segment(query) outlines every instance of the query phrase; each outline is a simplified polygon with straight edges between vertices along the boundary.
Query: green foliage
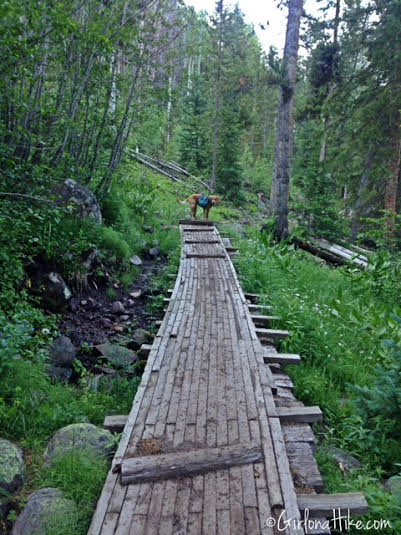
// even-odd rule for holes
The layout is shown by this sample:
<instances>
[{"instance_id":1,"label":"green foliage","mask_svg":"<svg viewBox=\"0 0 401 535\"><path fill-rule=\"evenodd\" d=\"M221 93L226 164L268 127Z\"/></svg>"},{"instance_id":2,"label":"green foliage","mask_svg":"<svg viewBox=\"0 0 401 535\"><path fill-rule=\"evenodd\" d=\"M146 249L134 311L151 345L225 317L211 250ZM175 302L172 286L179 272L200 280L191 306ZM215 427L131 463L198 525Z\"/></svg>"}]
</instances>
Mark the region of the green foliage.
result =
<instances>
[{"instance_id":1,"label":"green foliage","mask_svg":"<svg viewBox=\"0 0 401 535\"><path fill-rule=\"evenodd\" d=\"M104 484L108 469L108 464L106 460L97 458L88 450L70 452L64 456L57 457L52 463L52 467L43 467L37 475L34 482L35 486L42 487L54 487L60 489L64 494L66 498L71 500L77 505L77 512L67 519L63 519L63 523L57 523L57 518L51 518L49 528L44 535L83 535L87 532L93 512L93 505L96 501Z\"/></svg>"},{"instance_id":2,"label":"green foliage","mask_svg":"<svg viewBox=\"0 0 401 535\"><path fill-rule=\"evenodd\" d=\"M102 227L99 229L100 233L100 242L103 249L113 257L117 259L124 260L128 259L130 252L130 248L128 244L124 239L122 235L117 231L110 227Z\"/></svg>"},{"instance_id":3,"label":"green foliage","mask_svg":"<svg viewBox=\"0 0 401 535\"><path fill-rule=\"evenodd\" d=\"M382 531L389 535L395 535L400 529L400 503L382 488L382 477L398 474L401 451L400 447L401 335L399 326L401 310L398 301L400 280L393 279L393 271L373 261L369 271L324 268L312 257L284 243L274 244L268 231L262 234L252 230L247 240L239 240L240 255L235 260L244 288L248 291L261 293L260 303L273 305L273 309L282 319L281 328L289 329L290 337L276 348L281 351L301 354L301 365L287 370L294 383L294 395L307 404L321 406L324 412L325 424L321 446L334 444L360 459L364 468L344 474L322 446L318 451L317 459L328 492L364 491L371 509L366 520L389 519L393 527ZM385 338L394 340L386 345L392 350L392 354L382 345ZM322 435L317 428L317 436Z\"/></svg>"},{"instance_id":4,"label":"green foliage","mask_svg":"<svg viewBox=\"0 0 401 535\"><path fill-rule=\"evenodd\" d=\"M401 435L401 345L397 345L394 341L388 341L386 345L392 350L391 358L387 360L385 366L379 364L376 369L374 380L371 386L350 385L350 390L356 394L355 406L362 419L362 425L371 432L371 443L380 438L380 442L385 443L385 458L382 459L382 463L389 468L399 459L399 446ZM396 317L397 322L401 325L401 319Z\"/></svg>"},{"instance_id":5,"label":"green foliage","mask_svg":"<svg viewBox=\"0 0 401 535\"><path fill-rule=\"evenodd\" d=\"M81 388L78 392L75 387L51 382L43 370L43 363L33 363L21 359L14 362L11 370L6 370L0 378L0 390L2 394L0 405L0 424L4 432L5 437L19 440L27 446L45 442L58 429L68 424L88 421L97 425L101 424L107 411L111 410L123 413L129 411L138 385L138 380L129 381L125 379L114 380L110 389L106 383L101 383L99 392L94 392L86 388Z\"/></svg>"},{"instance_id":6,"label":"green foliage","mask_svg":"<svg viewBox=\"0 0 401 535\"><path fill-rule=\"evenodd\" d=\"M191 173L196 174L208 168L210 164L210 155L207 150L206 114L207 108L207 103L205 91L205 83L202 76L192 75L190 80L191 86L188 90L188 94L184 97L183 102L181 115L179 138L180 162Z\"/></svg>"}]
</instances>

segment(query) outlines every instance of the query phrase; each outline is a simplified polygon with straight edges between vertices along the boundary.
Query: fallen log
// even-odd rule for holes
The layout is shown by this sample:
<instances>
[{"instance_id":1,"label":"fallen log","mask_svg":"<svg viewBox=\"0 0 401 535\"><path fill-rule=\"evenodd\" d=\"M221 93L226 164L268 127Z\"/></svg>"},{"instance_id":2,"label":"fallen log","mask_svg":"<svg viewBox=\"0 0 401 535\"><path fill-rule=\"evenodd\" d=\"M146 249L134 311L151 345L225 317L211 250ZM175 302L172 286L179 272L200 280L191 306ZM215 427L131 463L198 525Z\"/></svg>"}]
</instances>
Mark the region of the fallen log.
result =
<instances>
[{"instance_id":1,"label":"fallen log","mask_svg":"<svg viewBox=\"0 0 401 535\"><path fill-rule=\"evenodd\" d=\"M290 241L295 247L306 251L324 260L333 265L338 266L348 265L349 261L344 259L318 247L293 236Z\"/></svg>"},{"instance_id":2,"label":"fallen log","mask_svg":"<svg viewBox=\"0 0 401 535\"><path fill-rule=\"evenodd\" d=\"M262 457L261 447L254 444L236 444L234 445L217 448L208 448L164 454L141 457L126 458L122 461L121 468L121 481L123 485L131 483L136 483L140 481L151 481L170 478L183 477L197 473L202 473L261 461Z\"/></svg>"}]
</instances>

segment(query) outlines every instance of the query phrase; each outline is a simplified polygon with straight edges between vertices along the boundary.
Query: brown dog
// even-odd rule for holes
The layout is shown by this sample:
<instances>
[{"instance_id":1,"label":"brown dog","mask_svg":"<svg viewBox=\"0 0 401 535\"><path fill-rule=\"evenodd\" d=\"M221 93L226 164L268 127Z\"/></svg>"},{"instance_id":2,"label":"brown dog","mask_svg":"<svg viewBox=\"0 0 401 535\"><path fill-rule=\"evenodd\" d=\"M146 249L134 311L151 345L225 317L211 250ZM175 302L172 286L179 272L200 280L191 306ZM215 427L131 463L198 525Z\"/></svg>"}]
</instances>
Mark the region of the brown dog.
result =
<instances>
[{"instance_id":1,"label":"brown dog","mask_svg":"<svg viewBox=\"0 0 401 535\"><path fill-rule=\"evenodd\" d=\"M193 194L183 201L179 201L177 198L177 203L184 205L188 203L190 207L191 215L192 219L197 219L196 215L198 204L198 202L201 197L203 198L207 197L199 194ZM207 196L209 200L207 205L202 207L204 211L204 219L207 220L209 215L209 212L212 206L216 206L221 202L221 198L212 194L211 196Z\"/></svg>"}]
</instances>

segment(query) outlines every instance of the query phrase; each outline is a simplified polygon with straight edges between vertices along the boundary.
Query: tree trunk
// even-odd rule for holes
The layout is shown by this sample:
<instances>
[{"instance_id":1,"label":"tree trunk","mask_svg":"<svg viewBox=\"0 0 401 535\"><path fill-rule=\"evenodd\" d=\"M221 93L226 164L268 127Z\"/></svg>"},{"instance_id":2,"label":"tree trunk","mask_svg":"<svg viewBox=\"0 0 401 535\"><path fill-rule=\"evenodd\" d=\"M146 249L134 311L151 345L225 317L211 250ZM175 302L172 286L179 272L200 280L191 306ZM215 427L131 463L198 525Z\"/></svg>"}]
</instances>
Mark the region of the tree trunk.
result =
<instances>
[{"instance_id":1,"label":"tree trunk","mask_svg":"<svg viewBox=\"0 0 401 535\"><path fill-rule=\"evenodd\" d=\"M326 115L324 119L323 130L323 134L319 160L320 163L324 162L326 158L327 146L327 135L330 122L330 115ZM341 0L336 0L336 9L334 23L334 27L333 44L337 46L338 40L338 33L340 18ZM334 86L332 81L329 86L328 94L326 100L330 100L333 94L334 90Z\"/></svg>"},{"instance_id":2,"label":"tree trunk","mask_svg":"<svg viewBox=\"0 0 401 535\"><path fill-rule=\"evenodd\" d=\"M394 124L390 141L389 154L389 166L388 166L390 177L387 183L385 194L384 209L396 213L397 201L398 179L400 168L400 151L401 147L400 132L400 112L397 110Z\"/></svg>"},{"instance_id":3,"label":"tree trunk","mask_svg":"<svg viewBox=\"0 0 401 535\"><path fill-rule=\"evenodd\" d=\"M283 59L284 71L283 80L281 84L278 106L273 174L269 211L269 216L276 217L275 228L275 233L278 239L285 239L288 235L288 203L289 197L290 163L292 149L294 96L296 81L297 58L299 43L299 30L303 4L303 0L289 0L289 10Z\"/></svg>"},{"instance_id":4,"label":"tree trunk","mask_svg":"<svg viewBox=\"0 0 401 535\"><path fill-rule=\"evenodd\" d=\"M363 195L366 190L368 183L370 170L373 164L376 151L376 146L369 152L368 159L363 172L362 175L357 198L354 209L353 222L351 232L351 241L355 242L359 231L360 223L360 213L362 202Z\"/></svg>"},{"instance_id":5,"label":"tree trunk","mask_svg":"<svg viewBox=\"0 0 401 535\"><path fill-rule=\"evenodd\" d=\"M221 96L220 98L221 84L222 39L223 21L223 0L219 0L217 8L219 16L218 41L217 60L216 88L215 101L215 111L213 131L212 161L212 171L209 185L213 189L216 181L216 175L218 155L219 132L220 128L220 114Z\"/></svg>"}]
</instances>

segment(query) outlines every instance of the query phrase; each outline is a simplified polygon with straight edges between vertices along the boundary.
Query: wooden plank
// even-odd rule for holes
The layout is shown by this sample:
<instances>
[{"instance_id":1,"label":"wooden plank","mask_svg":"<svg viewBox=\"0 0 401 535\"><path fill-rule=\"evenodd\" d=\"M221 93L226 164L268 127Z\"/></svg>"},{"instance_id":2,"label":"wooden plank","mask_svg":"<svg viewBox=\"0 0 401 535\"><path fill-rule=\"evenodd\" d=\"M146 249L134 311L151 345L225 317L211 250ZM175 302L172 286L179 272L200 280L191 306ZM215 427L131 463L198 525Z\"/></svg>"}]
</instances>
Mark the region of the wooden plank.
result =
<instances>
[{"instance_id":1,"label":"wooden plank","mask_svg":"<svg viewBox=\"0 0 401 535\"><path fill-rule=\"evenodd\" d=\"M297 497L298 506L301 512L308 510L311 516L332 518L334 514L338 515L340 510L344 516L348 514L358 516L367 514L369 511L369 507L364 495L360 492L354 493L324 494L299 494Z\"/></svg>"},{"instance_id":2,"label":"wooden plank","mask_svg":"<svg viewBox=\"0 0 401 535\"><path fill-rule=\"evenodd\" d=\"M316 442L315 437L311 428L309 425L301 424L297 424L293 425L289 424L282 424L282 430L283 434L286 444L291 443L299 443L303 442L308 443L311 447L313 452L316 446Z\"/></svg>"},{"instance_id":3,"label":"wooden plank","mask_svg":"<svg viewBox=\"0 0 401 535\"><path fill-rule=\"evenodd\" d=\"M180 477L184 477L193 474L206 472L260 461L262 457L260 446L250 443L248 444L238 444L224 447L214 448L207 448L195 450L141 457L137 457L125 458L121 464L121 476L122 484L136 483L140 481L155 481L161 479Z\"/></svg>"},{"instance_id":4,"label":"wooden plank","mask_svg":"<svg viewBox=\"0 0 401 535\"><path fill-rule=\"evenodd\" d=\"M103 428L113 433L121 433L123 430L127 421L128 417L128 415L107 415L103 423Z\"/></svg>"},{"instance_id":5,"label":"wooden plank","mask_svg":"<svg viewBox=\"0 0 401 535\"><path fill-rule=\"evenodd\" d=\"M180 219L179 221L179 225L190 225L194 227L214 226L215 224L216 223L210 220L187 219ZM204 231L203 227L201 230Z\"/></svg>"},{"instance_id":6,"label":"wooden plank","mask_svg":"<svg viewBox=\"0 0 401 535\"><path fill-rule=\"evenodd\" d=\"M322 477L320 473L310 445L306 442L286 442L286 449L292 475L295 477L296 484L297 488L312 487L317 492L323 492L324 488Z\"/></svg>"},{"instance_id":7,"label":"wooden plank","mask_svg":"<svg viewBox=\"0 0 401 535\"><path fill-rule=\"evenodd\" d=\"M266 305L252 304L247 304L247 306L250 312L255 313L266 310L266 311L270 311L274 308L270 305Z\"/></svg>"},{"instance_id":8,"label":"wooden plank","mask_svg":"<svg viewBox=\"0 0 401 535\"><path fill-rule=\"evenodd\" d=\"M321 409L317 406L311 406L309 407L277 407L277 413L279 418L281 422L286 423L311 423L323 420L323 415Z\"/></svg>"},{"instance_id":9,"label":"wooden plank","mask_svg":"<svg viewBox=\"0 0 401 535\"><path fill-rule=\"evenodd\" d=\"M257 336L261 339L273 340L276 339L284 339L288 337L289 336L289 332L285 330L266 329L262 328L258 328L256 329L255 329Z\"/></svg>"},{"instance_id":10,"label":"wooden plank","mask_svg":"<svg viewBox=\"0 0 401 535\"><path fill-rule=\"evenodd\" d=\"M286 519L291 521L288 527L288 531L289 535L303 535L304 531L298 521L301 517L297 502L296 496L289 465L283 436L280 423L277 418L269 418L270 427L273 441L276 461L277 463L284 503L284 511Z\"/></svg>"},{"instance_id":11,"label":"wooden plank","mask_svg":"<svg viewBox=\"0 0 401 535\"><path fill-rule=\"evenodd\" d=\"M152 348L152 345L148 344L142 344L137 352L137 354L138 356L143 358L148 356Z\"/></svg>"},{"instance_id":12,"label":"wooden plank","mask_svg":"<svg viewBox=\"0 0 401 535\"><path fill-rule=\"evenodd\" d=\"M301 360L300 356L297 354L283 354L270 352L263 357L265 364L270 364L275 363L283 365L293 365L300 364Z\"/></svg>"},{"instance_id":13,"label":"wooden plank","mask_svg":"<svg viewBox=\"0 0 401 535\"><path fill-rule=\"evenodd\" d=\"M252 316L251 317L256 326L264 326L269 325L271 321L281 320L280 319L282 318L279 316L273 316L256 314L252 314Z\"/></svg>"},{"instance_id":14,"label":"wooden plank","mask_svg":"<svg viewBox=\"0 0 401 535\"><path fill-rule=\"evenodd\" d=\"M186 253L186 257L189 258L226 258L226 255L222 253L206 253L195 252L191 253Z\"/></svg>"},{"instance_id":15,"label":"wooden plank","mask_svg":"<svg viewBox=\"0 0 401 535\"><path fill-rule=\"evenodd\" d=\"M244 294L245 298L250 300L252 303L258 299L260 298L260 294L254 293L244 292Z\"/></svg>"}]
</instances>

